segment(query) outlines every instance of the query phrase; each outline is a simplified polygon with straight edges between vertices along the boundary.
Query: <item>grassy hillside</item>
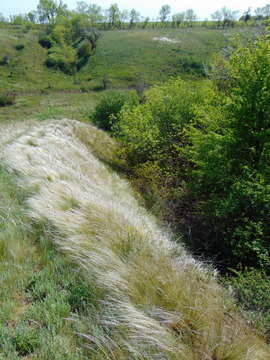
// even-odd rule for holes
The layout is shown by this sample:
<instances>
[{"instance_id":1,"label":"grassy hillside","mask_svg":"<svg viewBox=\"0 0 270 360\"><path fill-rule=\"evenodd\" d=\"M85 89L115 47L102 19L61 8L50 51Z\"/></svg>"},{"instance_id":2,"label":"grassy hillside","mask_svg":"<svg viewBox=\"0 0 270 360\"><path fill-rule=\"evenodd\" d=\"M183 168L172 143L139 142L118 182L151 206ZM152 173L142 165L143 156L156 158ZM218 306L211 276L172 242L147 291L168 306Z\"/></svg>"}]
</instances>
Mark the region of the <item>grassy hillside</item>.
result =
<instances>
[{"instance_id":1,"label":"grassy hillside","mask_svg":"<svg viewBox=\"0 0 270 360\"><path fill-rule=\"evenodd\" d=\"M61 72L47 69L43 64L46 58L46 51L38 43L38 34L36 30L31 30L24 32L20 29L11 27L0 29L1 57L8 56L8 64L0 66L1 81L0 88L22 92L34 92L38 90L62 90L88 88L93 89L99 85L104 74L108 74L115 86L128 86L133 84L140 73L147 83L154 83L166 80L173 75L184 75L181 63L182 58L192 57L199 62L209 62L211 55L225 46L229 38L234 34L236 30L217 31L198 28L193 29L165 30L159 29L155 30L109 31L103 32L96 53L89 61L86 67L74 78ZM165 37L176 40L175 44L152 39ZM24 49L18 50L14 49L17 44L24 44Z\"/></svg>"},{"instance_id":2,"label":"grassy hillside","mask_svg":"<svg viewBox=\"0 0 270 360\"><path fill-rule=\"evenodd\" d=\"M55 256L51 275L39 267L39 257L31 256L31 261L37 262L36 268L31 262L30 268L36 269L37 274L25 284L23 279L17 288L24 294L29 292L30 301L37 301L23 312L24 326L41 328L46 319L51 332L45 333L48 337L53 334L52 343L59 340L58 332L65 337L66 354L72 354L70 359L83 358L83 353L76 355L71 344L75 341L71 336L64 320L74 309L70 303L70 290L77 300L76 305L80 315L84 313L81 307L85 299L89 309L85 315L89 328L81 326L92 352L89 358L98 359L154 359L163 357L170 360L189 359L199 360L213 358L224 360L229 358L233 360L265 360L269 354L269 350L260 334L250 328L247 322L237 314L233 300L217 283L214 272L190 257L181 246L172 242L169 235L160 228L155 221L138 203L130 186L99 160L112 161L113 143L108 136L92 127L75 121L65 120L59 122L51 121L30 127L9 145L4 147L4 159L6 164L20 175L22 188L31 190L28 206L28 214L34 224L47 223L55 229L50 237L62 252L84 271L82 284L88 284L89 292L85 294L84 286L74 289L70 283L77 273L70 274L69 268L63 277L60 258ZM32 358L46 359L47 354L41 352L46 341L42 338L31 346ZM44 248L42 254L48 260L44 266L51 266L52 255L48 256L48 249ZM6 347L13 345L14 335L6 335ZM37 247L43 246L46 241L42 235L37 238ZM98 298L102 311L96 312L95 303ZM54 313L45 313L54 303ZM98 323L92 325L98 313ZM31 246L31 255L36 249ZM68 285L61 283L66 280ZM101 326L98 331L97 324Z\"/></svg>"},{"instance_id":3,"label":"grassy hillside","mask_svg":"<svg viewBox=\"0 0 270 360\"><path fill-rule=\"evenodd\" d=\"M95 326L94 319L91 325L82 318L97 304L96 299L99 293L86 283L80 270L64 256L60 254L52 243L52 239L59 235L55 228L43 221L33 222L26 215L27 208L25 202L30 193L24 191L16 184L14 175L10 174L1 163L0 170L0 195L1 199L0 214L0 352L0 360L34 359L39 360L84 360L89 359L90 352L85 346L85 342L82 337L78 337L75 333L89 331L89 327ZM27 129L28 123L25 128L21 126L1 127L0 146L2 155L3 145Z\"/></svg>"},{"instance_id":4,"label":"grassy hillside","mask_svg":"<svg viewBox=\"0 0 270 360\"><path fill-rule=\"evenodd\" d=\"M89 114L93 109L99 96L104 76L108 77L110 87L127 89L136 86L138 79L142 79L146 86L165 81L172 76L179 76L193 79L201 79L201 75L196 72L196 66L201 67L209 62L213 53L223 48L227 43L229 38L235 34L236 30L219 31L204 29L199 29L161 30L107 31L102 33L95 55L91 57L87 65L75 76L66 75L59 71L48 69L44 66L47 51L38 44L38 30L24 30L19 27L0 28L0 42L1 46L0 63L0 93L4 91L15 91L16 95L15 105L0 109L0 120L23 119L35 118L40 119L68 117L84 120L88 119ZM175 44L152 39L165 37L175 40ZM24 49L16 50L16 45L24 44ZM2 61L7 56L7 63ZM252 30L247 30L248 34Z\"/></svg>"},{"instance_id":5,"label":"grassy hillside","mask_svg":"<svg viewBox=\"0 0 270 360\"><path fill-rule=\"evenodd\" d=\"M139 76L143 77L146 83L151 84L161 82L168 79L168 77L178 75L186 76L181 66L181 59L189 57L193 57L195 61L208 63L213 52L219 51L227 42L228 36L232 34L223 32L202 29L198 29L162 30L109 31L103 33L96 53L84 71L89 71L94 78L108 74L113 83L121 85L130 84L134 84ZM153 39L164 38L165 37L176 41L173 43Z\"/></svg>"}]
</instances>

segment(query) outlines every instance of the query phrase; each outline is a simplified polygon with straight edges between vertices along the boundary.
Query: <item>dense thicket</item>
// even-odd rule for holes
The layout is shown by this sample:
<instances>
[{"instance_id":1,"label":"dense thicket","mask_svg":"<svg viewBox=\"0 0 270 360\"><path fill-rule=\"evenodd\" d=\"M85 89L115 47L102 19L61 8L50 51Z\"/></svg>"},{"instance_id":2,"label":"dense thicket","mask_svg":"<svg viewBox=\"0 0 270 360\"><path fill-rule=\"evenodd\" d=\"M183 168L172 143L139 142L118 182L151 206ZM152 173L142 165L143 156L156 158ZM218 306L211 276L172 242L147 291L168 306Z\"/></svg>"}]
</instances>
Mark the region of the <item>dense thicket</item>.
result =
<instances>
[{"instance_id":1,"label":"dense thicket","mask_svg":"<svg viewBox=\"0 0 270 360\"><path fill-rule=\"evenodd\" d=\"M98 30L94 28L89 20L86 16L77 14L69 17L62 15L57 16L53 23L47 26L45 33L41 34L39 41L40 45L48 49L48 57L45 63L48 67L59 69L68 74L74 74L76 71L81 69L87 62L92 53L95 51L100 34Z\"/></svg>"},{"instance_id":2,"label":"dense thicket","mask_svg":"<svg viewBox=\"0 0 270 360\"><path fill-rule=\"evenodd\" d=\"M270 95L270 54L269 41L264 38L246 46L239 46L229 60L223 64L227 70L229 80L225 91L215 91L208 98L205 105L200 107L198 118L200 126L193 126L189 133L192 144L189 148L189 159L196 165L191 177L192 189L202 200L201 209L212 229L213 247L220 250L222 254L230 264L242 263L247 265L268 266L270 246L269 242L270 230L269 226L270 206Z\"/></svg>"}]
</instances>

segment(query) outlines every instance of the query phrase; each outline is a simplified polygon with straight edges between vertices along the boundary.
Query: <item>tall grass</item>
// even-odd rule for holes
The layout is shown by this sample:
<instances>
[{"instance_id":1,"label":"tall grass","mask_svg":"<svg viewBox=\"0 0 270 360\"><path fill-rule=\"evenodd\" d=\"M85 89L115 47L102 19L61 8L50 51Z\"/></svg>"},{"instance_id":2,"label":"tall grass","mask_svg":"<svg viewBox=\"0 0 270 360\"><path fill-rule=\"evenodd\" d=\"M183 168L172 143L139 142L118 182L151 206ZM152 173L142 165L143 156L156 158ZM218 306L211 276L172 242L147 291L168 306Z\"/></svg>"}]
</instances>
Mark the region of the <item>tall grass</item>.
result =
<instances>
[{"instance_id":1,"label":"tall grass","mask_svg":"<svg viewBox=\"0 0 270 360\"><path fill-rule=\"evenodd\" d=\"M84 334L95 354L94 359L173 359L265 360L270 356L270 352L261 335L256 333L240 315L236 313L234 302L217 283L214 270L196 261L180 246L171 241L169 234L158 226L155 220L139 205L130 185L104 164L112 161L110 151L113 145L109 137L93 127L71 120L63 120L59 122L48 121L33 127L5 148L5 160L9 167L21 173L21 183L23 187L35 187L38 191L29 198L28 203L31 210L28 215L35 220L47 219L64 235L54 239L59 248L83 268L90 283L95 282L96 286L104 295L101 303L103 310L98 322L104 327L103 333Z\"/></svg>"}]
</instances>

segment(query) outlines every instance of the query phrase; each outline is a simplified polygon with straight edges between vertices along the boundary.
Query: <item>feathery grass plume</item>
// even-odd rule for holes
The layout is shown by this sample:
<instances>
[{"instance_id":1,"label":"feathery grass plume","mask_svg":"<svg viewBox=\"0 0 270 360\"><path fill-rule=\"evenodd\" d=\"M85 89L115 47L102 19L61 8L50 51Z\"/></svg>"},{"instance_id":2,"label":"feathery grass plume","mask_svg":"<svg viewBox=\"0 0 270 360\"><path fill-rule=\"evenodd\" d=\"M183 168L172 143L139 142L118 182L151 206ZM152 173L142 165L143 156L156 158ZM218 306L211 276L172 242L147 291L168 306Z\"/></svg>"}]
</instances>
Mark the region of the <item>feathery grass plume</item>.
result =
<instances>
[{"instance_id":1,"label":"feathery grass plume","mask_svg":"<svg viewBox=\"0 0 270 360\"><path fill-rule=\"evenodd\" d=\"M107 330L102 335L87 334L90 346L94 347L97 359L131 359L206 360L211 359L226 360L266 360L270 355L269 348L260 334L256 334L235 310L234 302L224 290L217 284L214 271L193 259L182 247L172 242L168 233L159 228L155 220L138 203L131 187L105 164L112 163L113 159L110 149L114 150L115 146L110 138L104 133L91 126L72 120L64 119L60 121L47 121L32 127L5 148L5 160L11 169L18 171L22 174L23 186L35 186L38 190L29 200L29 216L35 219L46 218L63 234L56 241L60 249L66 253L78 264L85 269L90 281L96 281L96 286L104 291L103 312L102 322Z\"/></svg>"}]
</instances>

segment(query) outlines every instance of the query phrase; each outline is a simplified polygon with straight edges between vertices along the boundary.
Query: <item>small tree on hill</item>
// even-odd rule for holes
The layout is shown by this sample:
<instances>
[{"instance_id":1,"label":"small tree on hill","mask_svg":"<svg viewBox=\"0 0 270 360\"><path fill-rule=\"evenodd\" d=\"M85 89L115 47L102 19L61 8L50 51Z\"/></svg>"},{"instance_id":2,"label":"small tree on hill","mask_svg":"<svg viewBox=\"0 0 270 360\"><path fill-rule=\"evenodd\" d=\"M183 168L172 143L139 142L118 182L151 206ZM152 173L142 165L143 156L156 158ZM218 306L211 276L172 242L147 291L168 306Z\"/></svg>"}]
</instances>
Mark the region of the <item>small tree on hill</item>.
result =
<instances>
[{"instance_id":1,"label":"small tree on hill","mask_svg":"<svg viewBox=\"0 0 270 360\"><path fill-rule=\"evenodd\" d=\"M56 17L59 15L65 15L67 11L67 5L66 5L60 0L59 3L55 0L40 0L38 6L37 5L37 10L39 17L39 21L42 23L47 23L51 24L55 22Z\"/></svg>"},{"instance_id":2,"label":"small tree on hill","mask_svg":"<svg viewBox=\"0 0 270 360\"><path fill-rule=\"evenodd\" d=\"M185 18L185 12L181 12L174 14L172 17L172 19L174 26L178 27L184 22Z\"/></svg>"},{"instance_id":3,"label":"small tree on hill","mask_svg":"<svg viewBox=\"0 0 270 360\"><path fill-rule=\"evenodd\" d=\"M110 27L111 28L115 28L119 26L120 20L120 11L118 5L115 3L114 5L113 3L107 11L108 16L108 20Z\"/></svg>"},{"instance_id":4,"label":"small tree on hill","mask_svg":"<svg viewBox=\"0 0 270 360\"><path fill-rule=\"evenodd\" d=\"M185 14L185 18L189 26L192 26L193 22L197 19L197 16L193 9L190 9L186 10Z\"/></svg>"},{"instance_id":5,"label":"small tree on hill","mask_svg":"<svg viewBox=\"0 0 270 360\"><path fill-rule=\"evenodd\" d=\"M130 12L129 18L130 16L129 28L133 28L137 21L138 22L140 19L140 13L134 9L133 8Z\"/></svg>"},{"instance_id":6,"label":"small tree on hill","mask_svg":"<svg viewBox=\"0 0 270 360\"><path fill-rule=\"evenodd\" d=\"M168 5L163 5L160 10L159 12L160 20L163 24L164 23L167 21L168 21L169 16L171 12L171 7Z\"/></svg>"}]
</instances>

